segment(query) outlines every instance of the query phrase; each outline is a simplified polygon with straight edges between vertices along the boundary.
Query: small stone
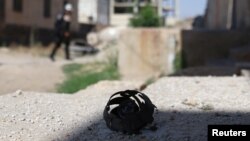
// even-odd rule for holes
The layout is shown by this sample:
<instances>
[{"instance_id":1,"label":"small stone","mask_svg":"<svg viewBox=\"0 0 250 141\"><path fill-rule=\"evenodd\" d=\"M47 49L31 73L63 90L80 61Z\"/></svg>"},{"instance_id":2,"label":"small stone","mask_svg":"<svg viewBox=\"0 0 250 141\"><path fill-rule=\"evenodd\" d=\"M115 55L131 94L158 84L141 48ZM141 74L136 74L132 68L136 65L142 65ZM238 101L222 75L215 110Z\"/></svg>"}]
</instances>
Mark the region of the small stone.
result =
<instances>
[{"instance_id":1,"label":"small stone","mask_svg":"<svg viewBox=\"0 0 250 141\"><path fill-rule=\"evenodd\" d=\"M18 95L22 95L23 94L22 90L17 90L15 93Z\"/></svg>"},{"instance_id":2,"label":"small stone","mask_svg":"<svg viewBox=\"0 0 250 141\"><path fill-rule=\"evenodd\" d=\"M27 119L24 118L20 119L20 121L27 121L25 120Z\"/></svg>"},{"instance_id":3,"label":"small stone","mask_svg":"<svg viewBox=\"0 0 250 141\"><path fill-rule=\"evenodd\" d=\"M196 101L188 99L185 99L182 103L182 104L193 107L197 106L198 104Z\"/></svg>"},{"instance_id":4,"label":"small stone","mask_svg":"<svg viewBox=\"0 0 250 141\"><path fill-rule=\"evenodd\" d=\"M201 110L208 111L214 110L214 109L213 105L205 104L203 104L202 107L200 107Z\"/></svg>"},{"instance_id":5,"label":"small stone","mask_svg":"<svg viewBox=\"0 0 250 141\"><path fill-rule=\"evenodd\" d=\"M60 122L62 122L62 120L58 118L56 121L59 123Z\"/></svg>"},{"instance_id":6,"label":"small stone","mask_svg":"<svg viewBox=\"0 0 250 141\"><path fill-rule=\"evenodd\" d=\"M86 128L90 131L92 131L92 128L90 127Z\"/></svg>"}]
</instances>

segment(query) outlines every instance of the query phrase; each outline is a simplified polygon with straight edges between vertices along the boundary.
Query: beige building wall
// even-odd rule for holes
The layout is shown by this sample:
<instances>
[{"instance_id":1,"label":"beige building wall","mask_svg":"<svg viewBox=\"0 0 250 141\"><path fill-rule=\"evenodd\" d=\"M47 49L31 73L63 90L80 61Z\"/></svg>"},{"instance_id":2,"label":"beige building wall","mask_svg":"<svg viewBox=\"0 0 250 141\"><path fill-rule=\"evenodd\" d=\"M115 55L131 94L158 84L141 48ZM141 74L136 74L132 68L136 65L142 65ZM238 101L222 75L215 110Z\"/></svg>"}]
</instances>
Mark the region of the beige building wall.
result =
<instances>
[{"instance_id":1,"label":"beige building wall","mask_svg":"<svg viewBox=\"0 0 250 141\"><path fill-rule=\"evenodd\" d=\"M127 26L129 22L129 20L132 16L132 13L128 14L116 14L114 9L115 5L115 0L110 0L110 24L116 26Z\"/></svg>"},{"instance_id":2,"label":"beige building wall","mask_svg":"<svg viewBox=\"0 0 250 141\"><path fill-rule=\"evenodd\" d=\"M134 5L134 2L121 4L117 4L116 5L115 0L110 0L110 24L116 26L127 26L129 23L130 17L131 19L134 13L115 13L114 7L117 5L123 5L123 7L127 7L124 5ZM157 8L159 15L161 15L162 14L161 7L160 8L162 1L163 0L152 0L152 3L151 4ZM134 8L134 12L136 11ZM143 6L143 5L144 4L140 5Z\"/></svg>"},{"instance_id":3,"label":"beige building wall","mask_svg":"<svg viewBox=\"0 0 250 141\"><path fill-rule=\"evenodd\" d=\"M78 18L80 23L89 23L91 22L89 18L91 17L94 19L92 19L94 23L97 21L97 9L98 5L97 0L79 0L78 8L79 8L78 14L79 12Z\"/></svg>"},{"instance_id":4,"label":"beige building wall","mask_svg":"<svg viewBox=\"0 0 250 141\"><path fill-rule=\"evenodd\" d=\"M10 24L33 27L38 28L52 29L54 28L54 24L57 14L61 12L63 7L63 0L51 0L51 14L50 18L45 18L43 12L43 4L44 0L23 0L23 7L22 12L17 12L13 10L13 5L12 0L6 0L5 14L5 22L6 24ZM77 1L79 0L70 0L74 7L74 12L72 20L72 27L71 25L72 30L76 30L78 29L77 16Z\"/></svg>"}]
</instances>

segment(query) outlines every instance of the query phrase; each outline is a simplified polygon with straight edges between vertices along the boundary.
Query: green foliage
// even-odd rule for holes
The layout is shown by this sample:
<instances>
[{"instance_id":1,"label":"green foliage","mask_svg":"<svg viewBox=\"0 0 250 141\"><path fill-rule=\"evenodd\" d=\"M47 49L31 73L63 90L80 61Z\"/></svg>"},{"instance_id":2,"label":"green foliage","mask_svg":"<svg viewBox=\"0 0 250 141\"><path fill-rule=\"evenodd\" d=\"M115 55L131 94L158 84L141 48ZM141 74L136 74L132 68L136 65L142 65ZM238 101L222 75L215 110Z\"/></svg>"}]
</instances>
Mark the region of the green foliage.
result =
<instances>
[{"instance_id":1,"label":"green foliage","mask_svg":"<svg viewBox=\"0 0 250 141\"><path fill-rule=\"evenodd\" d=\"M70 64L63 66L63 72L66 74L70 74L78 71L84 66L82 64L72 63L74 64Z\"/></svg>"},{"instance_id":2,"label":"green foliage","mask_svg":"<svg viewBox=\"0 0 250 141\"><path fill-rule=\"evenodd\" d=\"M175 72L177 72L183 68L183 64L181 51L180 53L179 51L176 55L174 62L174 68Z\"/></svg>"},{"instance_id":3,"label":"green foliage","mask_svg":"<svg viewBox=\"0 0 250 141\"><path fill-rule=\"evenodd\" d=\"M65 73L67 77L65 81L61 84L58 87L57 91L60 93L66 93L71 94L76 92L98 82L102 80L115 80L119 79L119 75L118 70L116 65L110 63L108 64L94 63L96 64L83 64L85 65L77 64L72 64L66 65L63 67L64 73Z\"/></svg>"},{"instance_id":4,"label":"green foliage","mask_svg":"<svg viewBox=\"0 0 250 141\"><path fill-rule=\"evenodd\" d=\"M150 78L147 80L146 81L144 84L147 86L153 84L156 80L156 78Z\"/></svg>"},{"instance_id":5,"label":"green foliage","mask_svg":"<svg viewBox=\"0 0 250 141\"><path fill-rule=\"evenodd\" d=\"M138 14L134 15L134 17L130 19L130 26L135 27L158 27L162 26L162 22L160 17L158 16L157 11L155 8L149 5L145 6L147 7L142 8Z\"/></svg>"}]
</instances>

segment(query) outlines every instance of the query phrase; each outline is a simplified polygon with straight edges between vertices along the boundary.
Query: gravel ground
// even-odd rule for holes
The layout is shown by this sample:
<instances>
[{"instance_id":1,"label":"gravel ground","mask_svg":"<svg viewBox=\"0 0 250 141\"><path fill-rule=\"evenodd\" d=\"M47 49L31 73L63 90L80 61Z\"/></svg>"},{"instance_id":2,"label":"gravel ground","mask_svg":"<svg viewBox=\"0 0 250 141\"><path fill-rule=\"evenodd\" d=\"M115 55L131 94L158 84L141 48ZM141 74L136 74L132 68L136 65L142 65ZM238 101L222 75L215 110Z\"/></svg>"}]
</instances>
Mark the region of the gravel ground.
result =
<instances>
[{"instance_id":1,"label":"gravel ground","mask_svg":"<svg viewBox=\"0 0 250 141\"><path fill-rule=\"evenodd\" d=\"M159 80L155 83L151 85L144 91L158 108L158 112L154 115L158 130L154 132L144 129L140 135L125 135L110 131L106 126L102 116L103 109L110 95L118 90L133 89L137 88L136 83L106 82L102 82L88 88L74 95L52 94L41 94L33 92L26 92L18 91L12 94L0 96L0 140L4 140L47 141L55 140L66 141L77 140L88 141L111 140L115 141L119 140L124 141L128 140L141 141L161 140L176 141L197 141L206 140L207 128L207 124L250 124L250 109L249 105L250 93L250 81L248 78L238 77L196 77L189 78L185 77L180 78L176 77L167 77Z\"/></svg>"}]
</instances>

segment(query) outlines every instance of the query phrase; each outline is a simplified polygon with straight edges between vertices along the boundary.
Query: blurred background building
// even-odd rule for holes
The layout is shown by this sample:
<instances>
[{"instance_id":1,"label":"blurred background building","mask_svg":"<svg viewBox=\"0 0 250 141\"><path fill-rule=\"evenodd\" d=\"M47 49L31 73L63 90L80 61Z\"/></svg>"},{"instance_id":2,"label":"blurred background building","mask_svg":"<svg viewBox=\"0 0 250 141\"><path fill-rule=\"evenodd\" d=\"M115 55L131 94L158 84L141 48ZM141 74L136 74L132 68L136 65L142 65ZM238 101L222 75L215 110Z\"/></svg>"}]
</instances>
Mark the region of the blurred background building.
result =
<instances>
[{"instance_id":1,"label":"blurred background building","mask_svg":"<svg viewBox=\"0 0 250 141\"><path fill-rule=\"evenodd\" d=\"M194 29L198 28L199 29L203 28L210 29L245 29L250 27L250 2L247 0L211 0L207 1L207 7L204 14L196 17L191 17L186 20L180 18L180 0L35 0L0 0L0 42L2 45L4 41L7 44L13 41L19 43L29 43L33 40L44 41L48 42L52 40L53 32L54 22L58 13L62 12L64 3L68 2L72 3L74 7L74 11L71 29L76 33L83 37L95 27L98 26L104 27L111 26L127 26L132 15L137 13L148 3L154 6L159 15L164 19L166 26L174 27L179 25L187 27L194 19L193 25Z\"/></svg>"},{"instance_id":2,"label":"blurred background building","mask_svg":"<svg viewBox=\"0 0 250 141\"><path fill-rule=\"evenodd\" d=\"M79 12L78 10L79 16L79 22L82 23L86 23L93 22L96 24L106 25L119 26L127 26L131 17L142 9L148 4L152 5L156 10L159 16L160 16L165 19L167 24L171 25L175 24L178 19L179 15L179 0L137 0L139 1L133 0L105 0L107 1L99 0L79 0Z\"/></svg>"},{"instance_id":3,"label":"blurred background building","mask_svg":"<svg viewBox=\"0 0 250 141\"><path fill-rule=\"evenodd\" d=\"M15 25L28 27L32 27L48 29L53 29L54 27L54 22L57 15L61 12L62 12L64 4L68 1L66 0L35 0L37 1L31 0L0 0L1 6L1 17L2 22L1 23L7 26L8 25ZM77 13L74 13L73 16L72 29L76 30L78 29L77 18ZM70 0L71 3L75 6L77 5L77 0ZM74 7L76 12L77 11L77 7Z\"/></svg>"},{"instance_id":4,"label":"blurred background building","mask_svg":"<svg viewBox=\"0 0 250 141\"><path fill-rule=\"evenodd\" d=\"M180 17L179 1L180 0L162 0L162 10L161 8L162 12L162 15L164 19L166 27L167 26L175 26L178 21L179 23Z\"/></svg>"},{"instance_id":5,"label":"blurred background building","mask_svg":"<svg viewBox=\"0 0 250 141\"><path fill-rule=\"evenodd\" d=\"M169 23L172 23L178 19L179 15L179 0L121 0L83 0L35 0L37 1L29 0L0 0L0 19L2 25L17 25L31 27L43 28L48 29L52 29L54 25L55 18L58 13L62 11L64 3L69 2L74 5L73 23L72 30L78 30L78 24L98 24L120 26L127 26L130 18L132 17L132 15L138 12L145 6L149 3L155 7L159 15L166 18Z\"/></svg>"},{"instance_id":6,"label":"blurred background building","mask_svg":"<svg viewBox=\"0 0 250 141\"><path fill-rule=\"evenodd\" d=\"M0 23L0 44L9 44L13 42L24 44L28 44L33 42L38 41L50 42L53 38L54 34L53 33L54 23L57 15L62 12L64 4L67 2L71 2L74 6L74 10L77 11L77 0L35 0L37 1L31 0L0 0L0 16L1 14ZM73 31L78 31L79 27L77 16L77 12L72 15L72 27L71 25Z\"/></svg>"},{"instance_id":7,"label":"blurred background building","mask_svg":"<svg viewBox=\"0 0 250 141\"><path fill-rule=\"evenodd\" d=\"M0 0L0 43L8 44L11 42L26 44L28 44L36 41L49 42L53 39L53 35L52 31L54 27L54 23L57 15L61 12L65 3L68 2L72 3L74 7L71 29L76 33L83 37L92 30L94 26L99 26L103 27L112 26L127 26L131 17L142 9L148 4L154 6L157 12L164 20L167 25L173 26L178 19L179 15L179 0L35 0Z\"/></svg>"}]
</instances>

